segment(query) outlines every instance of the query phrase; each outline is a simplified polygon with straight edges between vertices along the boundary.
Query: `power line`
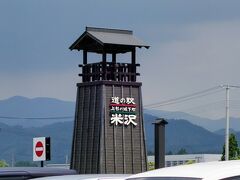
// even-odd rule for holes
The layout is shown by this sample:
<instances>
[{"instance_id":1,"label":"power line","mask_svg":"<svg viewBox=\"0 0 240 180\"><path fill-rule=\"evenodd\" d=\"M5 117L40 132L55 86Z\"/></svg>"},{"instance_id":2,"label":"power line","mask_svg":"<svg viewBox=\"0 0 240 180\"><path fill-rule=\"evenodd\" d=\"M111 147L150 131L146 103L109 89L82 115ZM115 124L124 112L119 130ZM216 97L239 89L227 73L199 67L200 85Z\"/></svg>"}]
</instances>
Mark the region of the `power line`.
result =
<instances>
[{"instance_id":1,"label":"power line","mask_svg":"<svg viewBox=\"0 0 240 180\"><path fill-rule=\"evenodd\" d=\"M220 88L222 87L225 85L220 85L222 86L217 86L207 89L200 91L187 95L175 98L160 102L146 105L144 105L144 108L156 108L158 107L170 105L180 103L191 100L193 99L202 97L217 93L222 91L225 89ZM24 120L49 120L66 119L72 119L75 117L73 116L66 116L48 117L26 117L8 116L0 116L0 119L10 119L15 120L13 119ZM232 101L240 101L240 100L229 100ZM237 88L240 86L231 86ZM195 108L191 108L190 110L193 109ZM203 104L202 106L204 106ZM199 107L201 107L200 105ZM196 108L198 107L194 107Z\"/></svg>"},{"instance_id":2,"label":"power line","mask_svg":"<svg viewBox=\"0 0 240 180\"><path fill-rule=\"evenodd\" d=\"M170 105L183 102L188 101L192 99L193 99L205 96L212 94L214 94L218 92L223 91L223 89L220 89L219 91L220 86L216 86L205 90L200 91L187 95L172 99L171 99L157 103L146 105L145 104L144 108L154 108L163 106Z\"/></svg>"}]
</instances>

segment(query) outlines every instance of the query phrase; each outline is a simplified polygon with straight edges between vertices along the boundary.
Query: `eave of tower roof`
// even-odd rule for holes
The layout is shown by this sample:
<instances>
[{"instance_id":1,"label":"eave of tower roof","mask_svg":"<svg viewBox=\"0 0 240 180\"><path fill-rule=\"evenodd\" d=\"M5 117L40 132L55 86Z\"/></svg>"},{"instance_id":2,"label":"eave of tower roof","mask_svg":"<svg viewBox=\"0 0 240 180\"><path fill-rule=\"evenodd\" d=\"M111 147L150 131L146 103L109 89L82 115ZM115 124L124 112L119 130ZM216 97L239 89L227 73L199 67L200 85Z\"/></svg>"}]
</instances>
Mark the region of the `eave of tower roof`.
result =
<instances>
[{"instance_id":1,"label":"eave of tower roof","mask_svg":"<svg viewBox=\"0 0 240 180\"><path fill-rule=\"evenodd\" d=\"M133 48L137 47L141 48L142 47L149 48L149 46L134 36L132 31L126 30L112 29L100 28L86 27L86 31L70 46L70 50L76 49L79 50L87 50L87 51L100 53L104 51L107 52L123 53L131 51Z\"/></svg>"}]
</instances>

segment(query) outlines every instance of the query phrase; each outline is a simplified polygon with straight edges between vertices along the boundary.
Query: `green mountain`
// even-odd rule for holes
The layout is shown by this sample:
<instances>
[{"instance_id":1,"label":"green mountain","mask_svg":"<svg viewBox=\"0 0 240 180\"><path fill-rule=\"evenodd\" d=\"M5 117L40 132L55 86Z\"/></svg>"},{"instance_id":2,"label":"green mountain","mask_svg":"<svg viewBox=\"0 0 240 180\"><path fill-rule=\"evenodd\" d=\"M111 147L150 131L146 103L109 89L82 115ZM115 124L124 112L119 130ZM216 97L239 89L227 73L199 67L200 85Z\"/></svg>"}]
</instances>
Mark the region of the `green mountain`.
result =
<instances>
[{"instance_id":1,"label":"green mountain","mask_svg":"<svg viewBox=\"0 0 240 180\"><path fill-rule=\"evenodd\" d=\"M24 161L22 160L32 161L32 140L34 137L47 136L51 136L52 146L52 159L50 163L65 163L67 155L70 160L73 125L73 119L75 108L75 103L71 102L61 101L56 99L46 98L35 98L33 99L17 96L4 100L0 100L0 159L4 159L11 164L10 161ZM183 119L177 118L169 118L166 119L169 123L166 127L166 152L171 151L176 154L182 147L189 153L221 153L224 140L224 134L207 130L200 126ZM147 149L149 153L154 151L154 126L152 123L155 121L156 117L145 112L144 117ZM67 117L69 118L50 118L53 117ZM32 118L30 117L41 117L39 118ZM159 117L162 117L160 112ZM239 132L237 137L240 137ZM41 118L43 117L50 117L48 118Z\"/></svg>"},{"instance_id":2,"label":"green mountain","mask_svg":"<svg viewBox=\"0 0 240 180\"><path fill-rule=\"evenodd\" d=\"M32 161L33 153L33 137L40 137L45 136L43 137L51 136L51 148L52 158L51 163L65 163L66 156L70 157L71 141L72 137L73 125L73 121L67 122L56 123L42 127L28 128L24 128L20 126L11 126L0 123L0 143L1 141L0 150L0 159L3 159L10 163L12 161Z\"/></svg>"},{"instance_id":3,"label":"green mountain","mask_svg":"<svg viewBox=\"0 0 240 180\"><path fill-rule=\"evenodd\" d=\"M169 119L167 124L166 127L165 135L166 139L166 152L171 151L176 154L181 148L185 148L188 153L221 153L223 144L224 144L224 135L222 135L216 134L201 127L193 124L189 122L186 120L177 120ZM154 131L153 124L152 124L155 120L157 118L148 114L145 114L144 118L145 122L145 127L147 143L148 151L154 152Z\"/></svg>"},{"instance_id":4,"label":"green mountain","mask_svg":"<svg viewBox=\"0 0 240 180\"><path fill-rule=\"evenodd\" d=\"M32 98L32 99L20 96L15 96L4 100L0 100L0 122L10 125L19 125L25 127L38 127L58 122L69 121L73 121L74 114L75 110L75 102L64 101L56 99L50 98ZM62 117L61 118L56 117Z\"/></svg>"},{"instance_id":5,"label":"green mountain","mask_svg":"<svg viewBox=\"0 0 240 180\"><path fill-rule=\"evenodd\" d=\"M148 109L144 109L144 112L151 115L163 118L170 119L183 119L187 120L192 123L196 125L200 126L212 132L214 132L219 130L225 128L226 120L225 118L217 119L213 119L205 118L189 114L184 112L174 111L167 111ZM230 128L234 129L236 131L240 131L240 118L232 117L230 117Z\"/></svg>"},{"instance_id":6,"label":"green mountain","mask_svg":"<svg viewBox=\"0 0 240 180\"><path fill-rule=\"evenodd\" d=\"M51 138L52 156L52 160L48 163L65 163L66 156L70 157L72 138L73 125L73 121L69 121L67 122L62 122L44 126L40 127L24 128L20 126L11 126L1 123L0 124L0 140L1 144L0 149L0 159L5 159L10 165L13 158L15 162L16 161L32 161L32 141L33 137L50 136ZM174 153L178 152L182 147L189 153L221 153L223 143L224 139L224 136L218 135L206 130L203 128L192 124L185 120L168 120L169 123L166 127L166 152L171 151ZM153 135L154 131L154 127L152 123L156 117L146 114L145 115L145 123L146 139L147 149L150 153L154 151L154 139Z\"/></svg>"}]
</instances>

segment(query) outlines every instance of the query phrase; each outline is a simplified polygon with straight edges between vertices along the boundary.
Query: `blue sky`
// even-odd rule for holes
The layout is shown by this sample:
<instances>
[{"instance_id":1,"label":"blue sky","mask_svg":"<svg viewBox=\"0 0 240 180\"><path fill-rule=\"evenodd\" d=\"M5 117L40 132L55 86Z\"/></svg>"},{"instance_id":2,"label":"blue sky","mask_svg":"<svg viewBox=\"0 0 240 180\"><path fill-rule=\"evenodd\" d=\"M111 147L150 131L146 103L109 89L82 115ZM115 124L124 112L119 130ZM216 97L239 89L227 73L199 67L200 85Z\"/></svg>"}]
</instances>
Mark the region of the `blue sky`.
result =
<instances>
[{"instance_id":1,"label":"blue sky","mask_svg":"<svg viewBox=\"0 0 240 180\"><path fill-rule=\"evenodd\" d=\"M12 96L20 95L32 98L37 97L51 97L66 100L74 101L76 96L76 83L80 82L78 65L82 62L81 52L70 51L68 47L82 34L86 26L126 29L134 30L134 34L146 42L152 47L148 50L139 49L137 53L138 61L141 65L139 70L141 74L139 81L143 81L143 92L144 104L158 102L188 94L222 84L228 84L239 85L240 68L240 0L151 0L123 0L119 1L103 0L90 0L86 1L72 0L0 0L0 80L1 86L0 99L5 99ZM224 92L183 104L169 107L162 107L162 109L171 111L180 110L185 110L190 113L199 115L217 117L224 116ZM240 90L232 90L231 95L231 100L239 100ZM205 109L197 108L205 104L213 103L221 101L218 108L205 106ZM233 110L234 116L240 116L237 109L240 104L236 101Z\"/></svg>"}]
</instances>

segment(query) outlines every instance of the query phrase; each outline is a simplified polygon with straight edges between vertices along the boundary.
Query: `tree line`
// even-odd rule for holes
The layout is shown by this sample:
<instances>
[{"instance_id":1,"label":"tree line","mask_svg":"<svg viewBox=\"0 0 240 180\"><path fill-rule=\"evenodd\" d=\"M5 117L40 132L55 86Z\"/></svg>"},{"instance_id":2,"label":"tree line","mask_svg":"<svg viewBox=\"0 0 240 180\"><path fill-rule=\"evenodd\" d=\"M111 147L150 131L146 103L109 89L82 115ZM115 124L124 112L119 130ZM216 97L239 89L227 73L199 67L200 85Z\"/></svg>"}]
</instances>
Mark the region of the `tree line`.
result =
<instances>
[{"instance_id":1,"label":"tree line","mask_svg":"<svg viewBox=\"0 0 240 180\"><path fill-rule=\"evenodd\" d=\"M229 160L235 160L240 159L240 148L239 150L237 139L236 137L232 132L229 137ZM223 148L221 160L224 161L225 159L225 145L224 143Z\"/></svg>"}]
</instances>

